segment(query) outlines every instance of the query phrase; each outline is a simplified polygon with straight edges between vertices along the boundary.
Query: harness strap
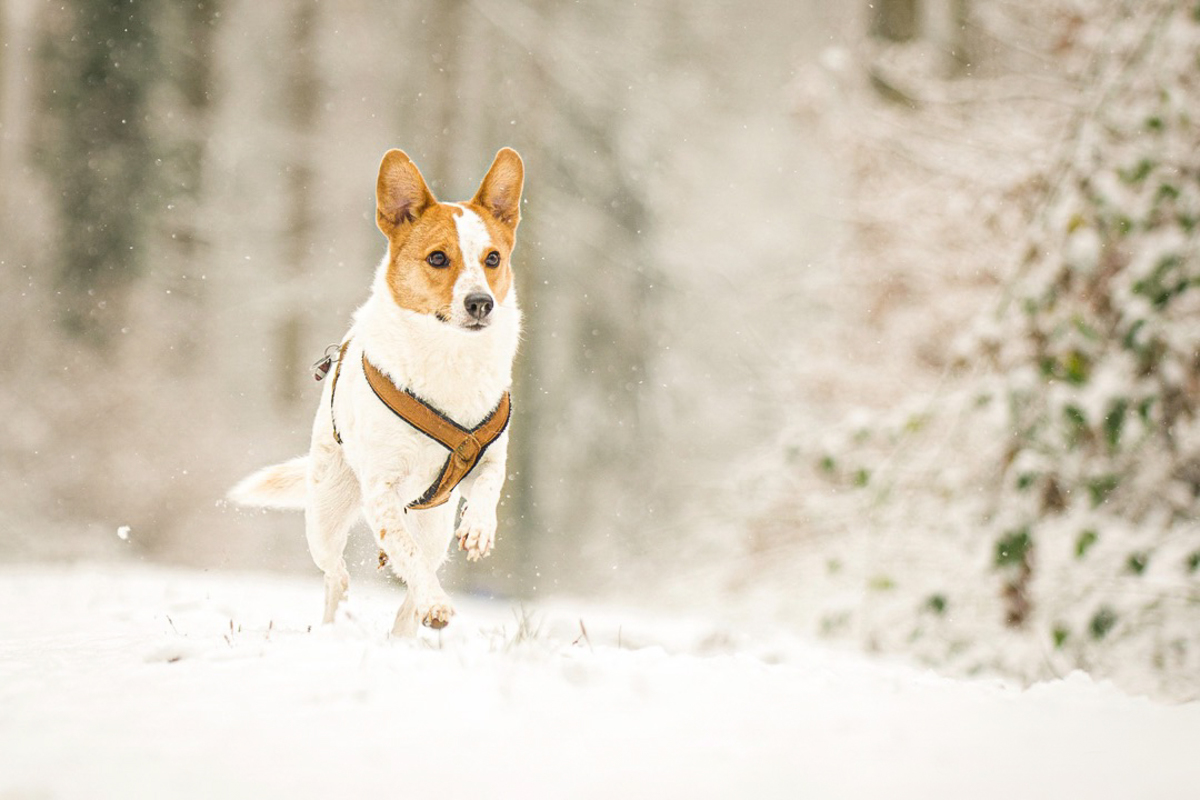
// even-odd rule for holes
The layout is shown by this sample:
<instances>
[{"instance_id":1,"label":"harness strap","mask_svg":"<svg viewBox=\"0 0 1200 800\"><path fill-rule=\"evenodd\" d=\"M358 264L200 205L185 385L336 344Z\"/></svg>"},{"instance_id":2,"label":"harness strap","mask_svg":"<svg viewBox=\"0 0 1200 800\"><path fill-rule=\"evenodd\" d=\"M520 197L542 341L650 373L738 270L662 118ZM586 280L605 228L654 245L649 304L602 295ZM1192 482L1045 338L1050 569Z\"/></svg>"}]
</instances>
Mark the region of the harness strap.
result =
<instances>
[{"instance_id":1,"label":"harness strap","mask_svg":"<svg viewBox=\"0 0 1200 800\"><path fill-rule=\"evenodd\" d=\"M331 384L331 392L330 409L333 434L336 442L341 446L342 440L336 422L336 416L334 412L334 399L336 395L337 382L339 378L343 360L350 342L348 337L341 345L338 352L337 362Z\"/></svg>"},{"instance_id":2,"label":"harness strap","mask_svg":"<svg viewBox=\"0 0 1200 800\"><path fill-rule=\"evenodd\" d=\"M505 392L496 407L477 427L467 430L410 392L399 388L365 357L365 352L362 359L363 370L369 384L378 398L399 417L446 448L450 453L438 477L420 498L409 504L408 508L419 510L435 507L447 502L452 492L480 460L486 450L506 429L511 415L510 393Z\"/></svg>"},{"instance_id":3,"label":"harness strap","mask_svg":"<svg viewBox=\"0 0 1200 800\"><path fill-rule=\"evenodd\" d=\"M458 485L476 465L491 444L506 430L511 414L510 394L505 392L494 410L475 428L468 430L410 392L399 388L367 359L364 351L362 358L363 373L374 393L395 415L451 451L437 478L421 497L409 504L408 508L419 510L431 508L444 504ZM340 445L342 441L334 412L334 400L342 363L351 339L347 339L340 347L331 386L330 410L335 441Z\"/></svg>"}]
</instances>

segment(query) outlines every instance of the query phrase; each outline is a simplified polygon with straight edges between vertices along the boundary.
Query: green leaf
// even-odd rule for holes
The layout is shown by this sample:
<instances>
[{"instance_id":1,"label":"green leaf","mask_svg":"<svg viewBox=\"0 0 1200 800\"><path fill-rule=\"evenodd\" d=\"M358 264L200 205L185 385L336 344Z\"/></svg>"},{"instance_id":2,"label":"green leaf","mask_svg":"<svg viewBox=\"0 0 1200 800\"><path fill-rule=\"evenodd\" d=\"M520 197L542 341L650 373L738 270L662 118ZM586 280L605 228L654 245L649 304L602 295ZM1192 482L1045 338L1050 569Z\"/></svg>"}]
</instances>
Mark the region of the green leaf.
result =
<instances>
[{"instance_id":1,"label":"green leaf","mask_svg":"<svg viewBox=\"0 0 1200 800\"><path fill-rule=\"evenodd\" d=\"M1118 618L1116 612L1107 606L1102 606L1092 618L1089 624L1089 629L1094 639L1099 640L1103 639L1112 629L1116 625Z\"/></svg>"},{"instance_id":2,"label":"green leaf","mask_svg":"<svg viewBox=\"0 0 1200 800\"><path fill-rule=\"evenodd\" d=\"M1074 405L1068 405L1063 408L1064 423L1066 427L1066 436L1068 445L1073 448L1085 439L1089 433L1086 419L1082 410Z\"/></svg>"},{"instance_id":3,"label":"green leaf","mask_svg":"<svg viewBox=\"0 0 1200 800\"><path fill-rule=\"evenodd\" d=\"M1148 563L1149 558L1149 554L1143 551L1138 551L1130 554L1126 562L1126 566L1127 570L1135 574L1139 575L1143 573Z\"/></svg>"},{"instance_id":4,"label":"green leaf","mask_svg":"<svg viewBox=\"0 0 1200 800\"><path fill-rule=\"evenodd\" d=\"M1093 507L1097 507L1104 503L1120 483L1120 477L1114 474L1105 474L1091 479L1087 482L1087 486Z\"/></svg>"},{"instance_id":5,"label":"green leaf","mask_svg":"<svg viewBox=\"0 0 1200 800\"><path fill-rule=\"evenodd\" d=\"M1156 195L1156 201L1169 200L1174 200L1178 198L1180 194L1179 188L1165 183L1160 185Z\"/></svg>"},{"instance_id":6,"label":"green leaf","mask_svg":"<svg viewBox=\"0 0 1200 800\"><path fill-rule=\"evenodd\" d=\"M1135 282L1132 288L1135 293L1143 296L1150 300L1156 308L1162 309L1175 297L1186 290L1189 282L1187 278L1178 274L1183 263L1180 255L1172 253L1163 257L1149 276Z\"/></svg>"},{"instance_id":7,"label":"green leaf","mask_svg":"<svg viewBox=\"0 0 1200 800\"><path fill-rule=\"evenodd\" d=\"M925 604L926 608L938 615L942 615L946 612L947 601L944 595L940 594L934 594L927 599Z\"/></svg>"},{"instance_id":8,"label":"green leaf","mask_svg":"<svg viewBox=\"0 0 1200 800\"><path fill-rule=\"evenodd\" d=\"M1113 403L1110 411L1106 416L1103 423L1105 439L1111 451L1115 451L1119 446L1126 413L1129 405L1125 398L1117 398Z\"/></svg>"},{"instance_id":9,"label":"green leaf","mask_svg":"<svg viewBox=\"0 0 1200 800\"><path fill-rule=\"evenodd\" d=\"M1076 349L1069 352L1062 363L1062 376L1065 380L1073 385L1081 385L1087 382L1090 376L1092 367L1091 360L1085 353Z\"/></svg>"},{"instance_id":10,"label":"green leaf","mask_svg":"<svg viewBox=\"0 0 1200 800\"><path fill-rule=\"evenodd\" d=\"M1098 540L1098 533L1093 529L1084 529L1077 538L1075 549L1076 557L1081 559L1085 556L1087 552Z\"/></svg>"},{"instance_id":11,"label":"green leaf","mask_svg":"<svg viewBox=\"0 0 1200 800\"><path fill-rule=\"evenodd\" d=\"M1087 339L1091 341L1097 341L1101 339L1100 333L1081 315L1077 314L1072 317L1072 323L1076 329Z\"/></svg>"},{"instance_id":12,"label":"green leaf","mask_svg":"<svg viewBox=\"0 0 1200 800\"><path fill-rule=\"evenodd\" d=\"M1083 412L1078 406L1072 405L1068 405L1063 408L1064 415L1072 424L1082 428L1086 428L1086 418Z\"/></svg>"},{"instance_id":13,"label":"green leaf","mask_svg":"<svg viewBox=\"0 0 1200 800\"><path fill-rule=\"evenodd\" d=\"M888 575L876 575L869 580L868 585L871 590L878 591L889 591L895 588L895 583Z\"/></svg>"},{"instance_id":14,"label":"green leaf","mask_svg":"<svg viewBox=\"0 0 1200 800\"><path fill-rule=\"evenodd\" d=\"M1156 397L1152 396L1144 399L1138 404L1137 412L1139 417L1148 428L1152 425L1151 412L1153 406L1156 401Z\"/></svg>"},{"instance_id":15,"label":"green leaf","mask_svg":"<svg viewBox=\"0 0 1200 800\"><path fill-rule=\"evenodd\" d=\"M1061 649L1069 637L1069 630L1064 624L1058 624L1053 627L1052 632L1052 636L1055 649Z\"/></svg>"},{"instance_id":16,"label":"green leaf","mask_svg":"<svg viewBox=\"0 0 1200 800\"><path fill-rule=\"evenodd\" d=\"M1118 174L1122 181L1129 184L1136 184L1146 179L1153 170L1155 166L1155 162L1148 158L1142 158L1132 168L1118 168Z\"/></svg>"},{"instance_id":17,"label":"green leaf","mask_svg":"<svg viewBox=\"0 0 1200 800\"><path fill-rule=\"evenodd\" d=\"M1138 334L1146 324L1146 319L1138 319L1131 324L1122 340L1122 344L1125 349L1134 350L1140 349L1137 343Z\"/></svg>"},{"instance_id":18,"label":"green leaf","mask_svg":"<svg viewBox=\"0 0 1200 800\"><path fill-rule=\"evenodd\" d=\"M1016 530L1007 532L997 541L994 562L996 567L1001 568L1011 566L1018 566L1024 563L1033 546L1029 526L1024 526Z\"/></svg>"}]
</instances>

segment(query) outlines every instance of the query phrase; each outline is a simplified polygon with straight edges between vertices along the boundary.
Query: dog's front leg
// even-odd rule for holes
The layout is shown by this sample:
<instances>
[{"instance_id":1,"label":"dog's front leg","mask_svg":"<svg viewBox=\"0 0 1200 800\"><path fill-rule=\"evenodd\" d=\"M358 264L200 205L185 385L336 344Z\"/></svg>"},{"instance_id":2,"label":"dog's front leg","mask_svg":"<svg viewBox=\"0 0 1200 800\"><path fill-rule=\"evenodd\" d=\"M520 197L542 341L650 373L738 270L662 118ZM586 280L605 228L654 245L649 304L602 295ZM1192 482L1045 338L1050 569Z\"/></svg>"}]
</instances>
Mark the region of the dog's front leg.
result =
<instances>
[{"instance_id":1,"label":"dog's front leg","mask_svg":"<svg viewBox=\"0 0 1200 800\"><path fill-rule=\"evenodd\" d=\"M462 484L466 503L456 535L460 549L466 551L468 560L474 561L489 555L494 545L497 526L497 508L506 474L506 457L508 437L507 431L489 447L476 467Z\"/></svg>"},{"instance_id":2,"label":"dog's front leg","mask_svg":"<svg viewBox=\"0 0 1200 800\"><path fill-rule=\"evenodd\" d=\"M365 496L365 512L380 546L384 551L397 576L406 583L408 594L397 617L393 635L410 636L415 634L415 620L430 628L439 629L446 626L455 613L452 605L408 525L404 499L415 496L413 488L404 481L392 479L377 479L369 482Z\"/></svg>"}]
</instances>

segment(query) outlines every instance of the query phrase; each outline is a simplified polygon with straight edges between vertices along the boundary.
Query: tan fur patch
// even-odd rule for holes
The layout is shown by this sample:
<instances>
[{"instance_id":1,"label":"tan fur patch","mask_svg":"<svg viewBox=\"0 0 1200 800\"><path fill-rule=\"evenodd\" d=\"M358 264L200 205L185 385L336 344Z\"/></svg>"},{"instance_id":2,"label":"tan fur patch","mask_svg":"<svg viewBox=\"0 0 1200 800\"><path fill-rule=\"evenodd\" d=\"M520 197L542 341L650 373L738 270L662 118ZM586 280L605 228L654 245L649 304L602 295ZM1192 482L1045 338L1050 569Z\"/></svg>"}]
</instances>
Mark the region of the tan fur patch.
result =
<instances>
[{"instance_id":1,"label":"tan fur patch","mask_svg":"<svg viewBox=\"0 0 1200 800\"><path fill-rule=\"evenodd\" d=\"M297 485L296 475L285 469L274 469L265 475L261 487L261 491L266 494L273 495L281 495L292 491ZM304 482L302 474L300 482Z\"/></svg>"},{"instance_id":2,"label":"tan fur patch","mask_svg":"<svg viewBox=\"0 0 1200 800\"><path fill-rule=\"evenodd\" d=\"M429 208L411 224L398 226L389 237L389 262L387 280L395 301L402 307L419 313L436 315L443 319L449 318L454 285L464 266L453 216L461 212L457 208L439 203ZM449 260L448 266L439 268L430 265L426 259L435 251L442 251Z\"/></svg>"},{"instance_id":3,"label":"tan fur patch","mask_svg":"<svg viewBox=\"0 0 1200 800\"><path fill-rule=\"evenodd\" d=\"M489 211L491 216L502 224L515 230L520 220L520 201L523 188L524 168L521 158L513 149L505 147L498 151L472 202L478 204Z\"/></svg>"}]
</instances>

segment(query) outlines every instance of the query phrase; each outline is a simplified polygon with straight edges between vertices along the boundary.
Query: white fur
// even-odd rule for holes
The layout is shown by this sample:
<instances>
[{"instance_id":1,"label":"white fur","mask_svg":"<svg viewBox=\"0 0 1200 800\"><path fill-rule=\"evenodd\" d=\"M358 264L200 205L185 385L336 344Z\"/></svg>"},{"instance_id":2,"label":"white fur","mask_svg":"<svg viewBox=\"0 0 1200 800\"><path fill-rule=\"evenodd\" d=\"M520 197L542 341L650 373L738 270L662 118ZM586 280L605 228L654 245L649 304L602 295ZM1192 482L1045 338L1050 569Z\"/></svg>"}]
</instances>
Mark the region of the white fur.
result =
<instances>
[{"instance_id":1,"label":"white fur","mask_svg":"<svg viewBox=\"0 0 1200 800\"><path fill-rule=\"evenodd\" d=\"M451 321L461 326L473 321L466 310L464 302L467 295L479 293L485 294L494 301L494 297L490 291L482 262L487 251L493 249L485 223L475 212L461 204L449 204L461 212L455 217L460 249L463 259L463 268L454 286L451 307Z\"/></svg>"},{"instance_id":2,"label":"white fur","mask_svg":"<svg viewBox=\"0 0 1200 800\"><path fill-rule=\"evenodd\" d=\"M307 501L307 486L308 456L301 456L282 463L262 468L241 481L229 491L228 497L242 504L284 509L303 509Z\"/></svg>"},{"instance_id":3,"label":"white fur","mask_svg":"<svg viewBox=\"0 0 1200 800\"><path fill-rule=\"evenodd\" d=\"M464 259L465 268L459 279L459 283L466 283L480 291L487 291L487 285L482 264L485 251L492 249L489 233L483 220L472 210L461 204L451 204L461 212L455 218L455 223L458 234L460 250Z\"/></svg>"},{"instance_id":4,"label":"white fur","mask_svg":"<svg viewBox=\"0 0 1200 800\"><path fill-rule=\"evenodd\" d=\"M399 418L376 397L362 373L362 352L398 386L408 389L468 429L477 425L494 409L512 381L512 363L520 334L520 314L514 290L492 311L491 324L481 330L465 330L456 316L447 322L397 306L386 281L387 257L376 272L370 298L356 311L338 383L333 411L343 445L334 440L330 406L331 380L327 380L314 422L309 456L286 464L294 471L301 462L307 470L306 535L312 557L326 575L325 622L332 621L348 587L348 575L343 556L348 533L361 508L376 540L409 590L392 630L395 635L413 635L419 622L439 628L455 613L435 574L446 557L460 492L467 500L458 529L459 544L472 560L486 556L494 543L497 505L505 475L507 432L494 442L446 504L423 512L406 509L435 481L447 456L446 449ZM486 228L477 215L463 207L457 221L460 245L468 264L479 265L479 254L490 245ZM276 484L287 484L280 465L258 472L238 485L234 499L253 504L284 504L255 478L276 477ZM454 288L454 309L473 291L489 291L481 266L464 270Z\"/></svg>"}]
</instances>

